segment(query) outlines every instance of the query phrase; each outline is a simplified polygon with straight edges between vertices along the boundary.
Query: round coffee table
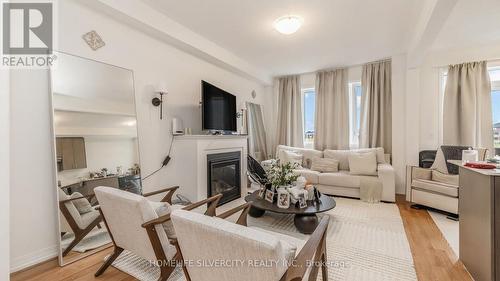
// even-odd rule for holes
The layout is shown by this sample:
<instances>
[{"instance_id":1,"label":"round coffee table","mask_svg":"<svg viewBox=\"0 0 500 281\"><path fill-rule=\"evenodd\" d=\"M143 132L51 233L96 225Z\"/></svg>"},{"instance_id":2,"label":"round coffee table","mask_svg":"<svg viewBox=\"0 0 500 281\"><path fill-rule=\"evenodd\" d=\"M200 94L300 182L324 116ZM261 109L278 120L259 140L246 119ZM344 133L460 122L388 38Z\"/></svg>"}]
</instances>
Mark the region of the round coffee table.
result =
<instances>
[{"instance_id":1,"label":"round coffee table","mask_svg":"<svg viewBox=\"0 0 500 281\"><path fill-rule=\"evenodd\" d=\"M291 204L289 208L286 209L280 208L275 204L269 202L263 199L258 196L259 191L256 191L245 197L245 202L251 202L252 205L249 211L249 215L256 218L263 216L266 211L285 214L294 214L294 224L299 232L306 234L309 234L313 233L319 222L316 214L333 209L336 205L334 198L323 194L320 198L320 202L318 203L312 201L308 201L308 206L305 208L299 208Z\"/></svg>"}]
</instances>

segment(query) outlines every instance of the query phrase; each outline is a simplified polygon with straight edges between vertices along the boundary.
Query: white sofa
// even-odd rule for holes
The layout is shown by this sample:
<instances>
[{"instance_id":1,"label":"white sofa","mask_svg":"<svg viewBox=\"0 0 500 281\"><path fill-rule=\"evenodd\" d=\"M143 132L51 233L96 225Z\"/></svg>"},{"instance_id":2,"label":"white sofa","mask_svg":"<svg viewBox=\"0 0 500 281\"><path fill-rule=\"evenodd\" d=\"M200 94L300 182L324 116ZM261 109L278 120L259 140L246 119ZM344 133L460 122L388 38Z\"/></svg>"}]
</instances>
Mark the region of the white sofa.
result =
<instances>
[{"instance_id":1,"label":"white sofa","mask_svg":"<svg viewBox=\"0 0 500 281\"><path fill-rule=\"evenodd\" d=\"M299 148L281 145L278 145L276 152L276 158L279 158L280 151L285 150L301 154L303 158L302 168L295 171L305 177L307 181L313 184L318 188L320 192L331 195L360 198L360 186L363 178L370 179L377 178L381 182L383 187L382 194L382 201L391 202L395 202L395 173L393 168L390 164L390 155L384 153L383 148L373 148L349 150L328 150L320 151L312 149ZM377 175L372 176L362 175L356 175L350 174L348 157L349 153L368 151L370 150L375 151L377 156ZM313 158L333 158L339 161L339 171L331 173L323 173L315 171L309 169ZM263 162L263 165L269 165L269 160Z\"/></svg>"}]
</instances>

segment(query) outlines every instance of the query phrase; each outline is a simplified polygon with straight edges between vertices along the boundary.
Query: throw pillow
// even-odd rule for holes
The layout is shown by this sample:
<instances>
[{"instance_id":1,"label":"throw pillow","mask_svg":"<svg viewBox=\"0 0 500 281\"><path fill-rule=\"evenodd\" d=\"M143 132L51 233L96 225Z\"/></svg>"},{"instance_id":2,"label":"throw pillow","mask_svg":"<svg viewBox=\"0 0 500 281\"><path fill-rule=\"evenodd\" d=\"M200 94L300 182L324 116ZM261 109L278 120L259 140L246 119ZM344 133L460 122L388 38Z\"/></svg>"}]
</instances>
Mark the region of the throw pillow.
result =
<instances>
[{"instance_id":1,"label":"throw pillow","mask_svg":"<svg viewBox=\"0 0 500 281\"><path fill-rule=\"evenodd\" d=\"M444 154L441 148L440 147L437 151L436 157L430 169L439 171L440 172L444 174L449 174L445 159Z\"/></svg>"},{"instance_id":2,"label":"throw pillow","mask_svg":"<svg viewBox=\"0 0 500 281\"><path fill-rule=\"evenodd\" d=\"M88 198L82 198L83 196L82 194L78 192L75 192L71 194L70 199L81 198L71 201L74 205L80 214L83 214L88 213L94 210L92 206L88 200L86 199Z\"/></svg>"},{"instance_id":3,"label":"throw pillow","mask_svg":"<svg viewBox=\"0 0 500 281\"><path fill-rule=\"evenodd\" d=\"M340 162L336 160L331 158L312 158L311 170L321 172L338 172L339 163Z\"/></svg>"},{"instance_id":4,"label":"throw pillow","mask_svg":"<svg viewBox=\"0 0 500 281\"><path fill-rule=\"evenodd\" d=\"M339 170L343 170L348 171L349 169L348 155L351 153L349 150L325 150L324 153L324 157L327 158L335 159L335 160L339 161Z\"/></svg>"},{"instance_id":5,"label":"throw pillow","mask_svg":"<svg viewBox=\"0 0 500 281\"><path fill-rule=\"evenodd\" d=\"M375 152L367 152L363 153L359 152L357 153L350 153L348 157L350 173L356 175L377 175L377 160Z\"/></svg>"},{"instance_id":6,"label":"throw pillow","mask_svg":"<svg viewBox=\"0 0 500 281\"><path fill-rule=\"evenodd\" d=\"M295 164L295 163L300 167L298 168L302 168L302 163L303 155L290 151L282 150L280 153L280 162L283 164L288 163Z\"/></svg>"},{"instance_id":7,"label":"throw pillow","mask_svg":"<svg viewBox=\"0 0 500 281\"><path fill-rule=\"evenodd\" d=\"M158 216L161 217L159 216L169 215L172 211L171 205L165 202L159 202L149 201L150 204L153 208ZM161 225L164 229L169 239L175 239L176 237L175 230L173 224L171 220L168 220Z\"/></svg>"}]
</instances>

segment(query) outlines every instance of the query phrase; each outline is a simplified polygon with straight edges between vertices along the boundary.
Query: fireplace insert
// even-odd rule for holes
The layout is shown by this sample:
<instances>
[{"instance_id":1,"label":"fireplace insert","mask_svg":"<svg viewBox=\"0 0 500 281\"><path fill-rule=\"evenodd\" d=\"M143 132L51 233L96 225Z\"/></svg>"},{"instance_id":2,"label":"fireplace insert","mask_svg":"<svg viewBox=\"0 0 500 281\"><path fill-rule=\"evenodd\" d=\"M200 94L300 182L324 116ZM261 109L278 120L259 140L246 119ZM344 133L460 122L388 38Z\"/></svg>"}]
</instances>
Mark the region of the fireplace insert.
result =
<instances>
[{"instance_id":1,"label":"fireplace insert","mask_svg":"<svg viewBox=\"0 0 500 281\"><path fill-rule=\"evenodd\" d=\"M221 205L241 197L241 153L237 151L238 152L232 152L212 154L207 155L207 195L210 197L219 194L223 195L218 205Z\"/></svg>"}]
</instances>

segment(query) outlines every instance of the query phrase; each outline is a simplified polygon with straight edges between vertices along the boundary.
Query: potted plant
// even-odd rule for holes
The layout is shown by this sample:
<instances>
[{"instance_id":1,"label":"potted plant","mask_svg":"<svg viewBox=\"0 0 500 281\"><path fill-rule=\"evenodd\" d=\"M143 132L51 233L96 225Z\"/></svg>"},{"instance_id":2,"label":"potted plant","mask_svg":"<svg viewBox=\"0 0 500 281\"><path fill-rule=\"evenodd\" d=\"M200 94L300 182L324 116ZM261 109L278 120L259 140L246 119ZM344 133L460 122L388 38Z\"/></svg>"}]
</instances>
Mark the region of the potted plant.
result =
<instances>
[{"instance_id":1,"label":"potted plant","mask_svg":"<svg viewBox=\"0 0 500 281\"><path fill-rule=\"evenodd\" d=\"M279 188L288 188L298 179L299 175L294 173L294 169L299 168L297 163L293 163L288 162L283 164L278 160L275 161L273 161L269 170L267 173L269 182L276 191Z\"/></svg>"}]
</instances>

